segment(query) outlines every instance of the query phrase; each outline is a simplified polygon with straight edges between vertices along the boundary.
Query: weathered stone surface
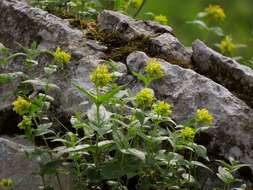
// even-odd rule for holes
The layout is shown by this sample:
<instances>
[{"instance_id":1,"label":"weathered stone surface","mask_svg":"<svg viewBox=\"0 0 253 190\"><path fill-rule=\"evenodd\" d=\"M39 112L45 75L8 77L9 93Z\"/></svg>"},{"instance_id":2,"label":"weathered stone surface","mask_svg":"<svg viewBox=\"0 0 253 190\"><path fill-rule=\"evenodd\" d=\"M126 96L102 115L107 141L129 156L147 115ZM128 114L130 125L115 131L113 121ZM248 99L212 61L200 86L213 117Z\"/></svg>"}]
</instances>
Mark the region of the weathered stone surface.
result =
<instances>
[{"instance_id":1,"label":"weathered stone surface","mask_svg":"<svg viewBox=\"0 0 253 190\"><path fill-rule=\"evenodd\" d=\"M56 113L54 113L57 117L61 115L67 115L77 111L83 110L83 106L78 105L85 100L82 95L79 94L72 84L73 80L79 83L88 89L92 86L89 80L89 74L96 64L99 63L104 51L107 47L99 45L97 42L89 40L85 40L82 32L72 28L63 20L46 12L39 9L30 7L26 3L16 0L4 0L0 2L0 10L1 14L0 23L0 40L5 46L14 50L19 49L16 43L17 42L28 48L33 41L37 41L40 49L53 49L58 46L62 47L66 51L71 53L72 57L71 62L62 70L55 73L52 82L59 86L62 92L58 93L52 93L51 95L58 101L54 103ZM13 91L19 86L22 80L18 79L16 81L0 86L0 122L0 129L6 127L6 123L13 125L14 119L11 104L16 97L13 95ZM43 65L47 63L48 60L44 60L37 66L29 70L20 63L15 61L6 66L0 66L0 73L22 71L31 78L43 78Z\"/></svg>"},{"instance_id":2,"label":"weathered stone surface","mask_svg":"<svg viewBox=\"0 0 253 190\"><path fill-rule=\"evenodd\" d=\"M194 63L198 72L209 77L219 83L225 86L230 90L236 93L240 98L244 100L253 108L253 70L246 66L241 64L230 58L224 56L208 47L202 42L200 40L196 40L193 44L193 57Z\"/></svg>"},{"instance_id":3,"label":"weathered stone surface","mask_svg":"<svg viewBox=\"0 0 253 190\"><path fill-rule=\"evenodd\" d=\"M102 12L98 18L98 22L99 26L103 31L111 33L117 33L122 39L126 40L130 40L135 38L141 35L147 36L149 37L156 36L160 33L173 33L173 31L171 27L167 26L163 26L154 22L148 21L138 21L129 17L118 12L111 11L107 10L106 10Z\"/></svg>"},{"instance_id":4,"label":"weathered stone surface","mask_svg":"<svg viewBox=\"0 0 253 190\"><path fill-rule=\"evenodd\" d=\"M163 57L167 59L170 63L175 64L188 68L191 66L191 58L192 54L190 50L186 48L181 44L177 38L172 35L168 33L166 33L157 37L151 38L151 51L154 52L161 57Z\"/></svg>"},{"instance_id":5,"label":"weathered stone surface","mask_svg":"<svg viewBox=\"0 0 253 190\"><path fill-rule=\"evenodd\" d=\"M184 47L174 35L172 29L168 26L163 26L156 23L155 22L137 21L129 17L117 12L111 11L103 11L98 18L98 25L101 30L108 33L113 33L118 35L124 40L129 40L134 39L140 36L143 36L150 39L150 52L158 57L164 58L173 64L177 64L188 68L191 64L191 51Z\"/></svg>"},{"instance_id":6,"label":"weathered stone surface","mask_svg":"<svg viewBox=\"0 0 253 190\"><path fill-rule=\"evenodd\" d=\"M83 43L81 38L82 32L78 30L71 29L66 22L59 18L46 12L36 8L32 8L24 2L16 0L2 0L0 3L0 10L1 14L0 21L0 41L6 45L7 47L15 49L17 46L16 42L17 42L27 47L31 42L35 40L39 42L40 46L44 46L46 48L51 48L57 45L64 45L64 47L70 47L73 45L74 47Z\"/></svg>"},{"instance_id":7,"label":"weathered stone surface","mask_svg":"<svg viewBox=\"0 0 253 190\"><path fill-rule=\"evenodd\" d=\"M4 178L8 178L12 179L13 183L13 189L18 190L38 190L41 185L42 187L42 180L37 174L39 170L39 162L36 160L32 160L28 159L25 152L33 148L31 144L27 141L21 138L0 137L0 179ZM68 190L71 189L71 184L73 184L70 177L62 176L61 181L64 190ZM47 185L52 185L55 189L59 189L57 185L56 179L54 176L46 180Z\"/></svg>"},{"instance_id":8,"label":"weathered stone surface","mask_svg":"<svg viewBox=\"0 0 253 190\"><path fill-rule=\"evenodd\" d=\"M158 99L164 99L173 105L173 117L177 122L182 123L192 116L198 108L207 108L214 117L214 125L218 126L218 128L209 131L210 139L206 139L210 151L216 155L228 157L228 156L232 156L238 159L242 162L251 164L253 170L253 143L252 139L253 133L253 110L250 108L242 101L229 92L227 89L207 78L189 69L184 69L176 65L172 65L164 60L160 60L163 69L165 73L165 77L152 83L151 86L155 91ZM150 58L145 53L141 52L133 52L127 59L127 65L134 70L142 70L146 60ZM134 91L140 89L142 85L138 84L133 87Z\"/></svg>"}]
</instances>

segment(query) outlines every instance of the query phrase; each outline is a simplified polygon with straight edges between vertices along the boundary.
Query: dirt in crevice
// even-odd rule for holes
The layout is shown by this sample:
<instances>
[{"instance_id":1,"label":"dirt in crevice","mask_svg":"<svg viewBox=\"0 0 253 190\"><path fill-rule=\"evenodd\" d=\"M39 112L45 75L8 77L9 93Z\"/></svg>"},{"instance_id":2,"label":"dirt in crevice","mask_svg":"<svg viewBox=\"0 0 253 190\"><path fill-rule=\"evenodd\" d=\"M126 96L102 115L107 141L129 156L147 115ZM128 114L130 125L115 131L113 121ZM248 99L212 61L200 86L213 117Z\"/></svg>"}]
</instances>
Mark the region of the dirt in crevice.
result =
<instances>
[{"instance_id":1,"label":"dirt in crevice","mask_svg":"<svg viewBox=\"0 0 253 190\"><path fill-rule=\"evenodd\" d=\"M123 40L118 33L107 33L103 31L99 30L98 25L97 27L96 23L92 23L92 26L88 25L86 36L86 38L98 41L99 42L103 45L104 45L108 48L105 52L104 51L105 55L104 59L109 60L119 61L125 63L126 61L127 56L135 51L140 51L144 52L150 57L154 57L163 59L168 62L172 63L171 57L168 56L159 52L159 51L154 50L154 47L152 47L151 40L149 37L142 35L136 37L136 38L129 40ZM182 63L176 63L176 61L173 63L181 66L185 68L192 68L192 65L186 65Z\"/></svg>"}]
</instances>

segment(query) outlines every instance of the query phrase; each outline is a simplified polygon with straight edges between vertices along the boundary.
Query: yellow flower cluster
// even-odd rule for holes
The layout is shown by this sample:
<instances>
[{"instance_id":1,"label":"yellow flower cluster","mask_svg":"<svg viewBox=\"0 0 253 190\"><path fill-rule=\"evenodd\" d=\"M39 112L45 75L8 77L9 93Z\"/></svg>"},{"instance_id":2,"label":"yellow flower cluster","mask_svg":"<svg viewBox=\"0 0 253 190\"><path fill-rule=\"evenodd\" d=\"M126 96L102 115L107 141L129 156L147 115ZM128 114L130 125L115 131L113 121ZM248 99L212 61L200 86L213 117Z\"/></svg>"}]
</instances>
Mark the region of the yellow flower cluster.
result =
<instances>
[{"instance_id":1,"label":"yellow flower cluster","mask_svg":"<svg viewBox=\"0 0 253 190\"><path fill-rule=\"evenodd\" d=\"M172 112L171 107L171 105L163 101L158 101L157 103L153 104L152 109L152 111L158 115L163 116L170 116Z\"/></svg>"},{"instance_id":2,"label":"yellow flower cluster","mask_svg":"<svg viewBox=\"0 0 253 190\"><path fill-rule=\"evenodd\" d=\"M23 120L18 124L18 127L21 129L25 129L31 126L32 126L32 122L30 118L26 116L23 116Z\"/></svg>"},{"instance_id":3,"label":"yellow flower cluster","mask_svg":"<svg viewBox=\"0 0 253 190\"><path fill-rule=\"evenodd\" d=\"M22 115L23 115L28 112L29 107L30 109L31 103L31 102L22 97L19 96L12 104L13 106L13 112L14 110L17 114Z\"/></svg>"},{"instance_id":4,"label":"yellow flower cluster","mask_svg":"<svg viewBox=\"0 0 253 190\"><path fill-rule=\"evenodd\" d=\"M167 25L168 24L168 20L166 16L162 15L158 15L154 16L154 21L155 21L163 25Z\"/></svg>"},{"instance_id":5,"label":"yellow flower cluster","mask_svg":"<svg viewBox=\"0 0 253 190\"><path fill-rule=\"evenodd\" d=\"M62 48L57 47L56 51L54 53L54 59L56 62L57 63L63 65L69 62L71 58L71 55L69 53L65 52L62 50L60 49Z\"/></svg>"},{"instance_id":6,"label":"yellow flower cluster","mask_svg":"<svg viewBox=\"0 0 253 190\"><path fill-rule=\"evenodd\" d=\"M180 132L180 136L186 140L193 140L195 136L196 130L190 127L187 127L183 128Z\"/></svg>"},{"instance_id":7,"label":"yellow flower cluster","mask_svg":"<svg viewBox=\"0 0 253 190\"><path fill-rule=\"evenodd\" d=\"M142 5L143 1L144 0L132 0L131 3L133 6L133 7L137 9Z\"/></svg>"},{"instance_id":8,"label":"yellow flower cluster","mask_svg":"<svg viewBox=\"0 0 253 190\"><path fill-rule=\"evenodd\" d=\"M159 62L160 61L158 61L155 59L149 59L147 62L145 69L145 71L150 77L155 78L160 78L164 76L164 73L162 69L161 70L161 66Z\"/></svg>"},{"instance_id":9,"label":"yellow flower cluster","mask_svg":"<svg viewBox=\"0 0 253 190\"><path fill-rule=\"evenodd\" d=\"M13 184L12 180L8 178L3 178L5 179L0 179L0 187L5 188L7 189L8 187L8 189L11 188L12 184Z\"/></svg>"},{"instance_id":10,"label":"yellow flower cluster","mask_svg":"<svg viewBox=\"0 0 253 190\"><path fill-rule=\"evenodd\" d=\"M209 114L209 111L208 110L204 108L205 109L198 109L196 113L196 116L195 117L197 122L201 124L211 124L213 120L213 116Z\"/></svg>"},{"instance_id":11,"label":"yellow flower cluster","mask_svg":"<svg viewBox=\"0 0 253 190\"><path fill-rule=\"evenodd\" d=\"M231 54L235 48L235 44L232 42L232 38L228 36L227 36L220 42L219 46L219 50L220 48L221 53L226 54Z\"/></svg>"},{"instance_id":12,"label":"yellow flower cluster","mask_svg":"<svg viewBox=\"0 0 253 190\"><path fill-rule=\"evenodd\" d=\"M111 80L112 79L107 67L104 63L103 65L99 66L99 64L96 68L95 71L92 72L90 76L91 81L95 84L96 87L103 87L107 85L108 85L108 84Z\"/></svg>"},{"instance_id":13,"label":"yellow flower cluster","mask_svg":"<svg viewBox=\"0 0 253 190\"><path fill-rule=\"evenodd\" d=\"M137 93L136 98L135 96L135 101L138 105L139 106L143 108L149 107L153 101L154 97L154 91L152 89L148 88L145 88L143 89Z\"/></svg>"},{"instance_id":14,"label":"yellow flower cluster","mask_svg":"<svg viewBox=\"0 0 253 190\"><path fill-rule=\"evenodd\" d=\"M213 20L223 21L224 20L226 16L224 10L218 5L209 5L205 10L206 13L209 18Z\"/></svg>"}]
</instances>

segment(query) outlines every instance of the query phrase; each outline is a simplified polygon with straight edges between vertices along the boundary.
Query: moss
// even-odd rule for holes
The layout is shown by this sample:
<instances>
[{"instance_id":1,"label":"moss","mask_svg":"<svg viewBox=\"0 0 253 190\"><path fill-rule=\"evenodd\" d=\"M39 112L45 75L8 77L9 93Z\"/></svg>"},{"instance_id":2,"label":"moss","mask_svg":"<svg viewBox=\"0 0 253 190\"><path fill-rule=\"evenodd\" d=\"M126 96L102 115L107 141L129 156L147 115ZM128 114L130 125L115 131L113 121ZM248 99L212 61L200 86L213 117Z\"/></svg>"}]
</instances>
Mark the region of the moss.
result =
<instances>
[{"instance_id":1,"label":"moss","mask_svg":"<svg viewBox=\"0 0 253 190\"><path fill-rule=\"evenodd\" d=\"M122 38L116 33L107 33L103 31L99 30L95 23L93 23L92 27L88 27L88 32L86 33L86 37L92 39L96 40L108 47L108 50L104 53L107 55L103 58L106 59L111 59L115 61L118 61L125 62L128 55L135 51L141 51L145 52L148 56L153 57L155 57L163 59L173 64L179 65L185 68L192 68L192 65L180 62L177 60L173 60L173 57L160 53L159 50L155 50L153 46L152 46L150 42L150 38L143 35L141 35L131 40L127 41L122 40Z\"/></svg>"},{"instance_id":2,"label":"moss","mask_svg":"<svg viewBox=\"0 0 253 190\"><path fill-rule=\"evenodd\" d=\"M138 37L131 40L127 41L122 40L118 34L112 33L108 33L101 31L95 26L95 27L89 29L86 36L91 39L97 40L98 41L102 43L108 47L108 50L104 53L106 54L105 59L111 59L115 61L120 61L125 62L126 59L128 55L135 51L143 51L148 53L150 48L150 39L144 36L138 36Z\"/></svg>"}]
</instances>

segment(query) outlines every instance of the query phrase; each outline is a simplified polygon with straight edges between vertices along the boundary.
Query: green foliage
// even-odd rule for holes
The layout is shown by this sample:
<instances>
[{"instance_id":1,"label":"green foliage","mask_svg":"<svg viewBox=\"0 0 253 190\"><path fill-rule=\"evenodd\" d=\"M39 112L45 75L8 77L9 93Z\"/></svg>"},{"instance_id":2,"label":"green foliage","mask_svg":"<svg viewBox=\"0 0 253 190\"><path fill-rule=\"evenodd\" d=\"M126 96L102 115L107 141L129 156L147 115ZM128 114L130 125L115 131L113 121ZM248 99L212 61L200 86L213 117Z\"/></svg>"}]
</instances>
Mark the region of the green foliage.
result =
<instances>
[{"instance_id":1,"label":"green foliage","mask_svg":"<svg viewBox=\"0 0 253 190\"><path fill-rule=\"evenodd\" d=\"M15 111L24 118L18 126L25 134L28 139L35 143L37 139L42 139L46 147L37 147L27 152L28 158L39 160L40 168L38 173L41 177L43 182L43 189L53 189L45 180L46 176L55 175L58 180L59 189L62 189L59 174L63 173L71 176L76 180L73 189L102 189L106 187L110 189L120 189L124 190L133 188L142 189L187 189L191 188L200 189L202 185L196 175L199 168L206 170L206 174L212 174L211 170L205 163L209 162L206 148L194 142L196 135L212 127L212 117L206 109L196 110L196 115L183 125L178 125L170 118L172 110L169 104L155 99L155 93L150 89L152 93L151 102L149 94L141 93L144 89L148 89L149 83L162 77L164 73L158 60L148 60L143 74L134 73L146 86L134 95L126 86L118 86L115 82L119 75L113 75L108 71L118 72L113 63L108 61L91 73L90 78L96 88L89 90L85 89L78 84L72 83L82 94L90 99L91 105L90 109L82 113L78 113L71 118L72 130L67 129L64 125L65 133L57 132L54 127L54 122L48 117L50 105L55 100L46 93L51 88L60 89L50 79L51 74L62 68L54 64L54 59L51 64L47 64L44 69L45 73L44 78L36 79L27 79L23 82L42 87L45 93L30 97L20 97L13 103ZM217 176L223 181L226 187L238 181L233 175L235 171L244 166L231 159L230 164L220 161L222 165L219 169ZM150 107L139 104L139 95L142 100L148 98ZM109 79L101 85L101 79L100 75ZM50 149L49 144L57 143L57 147ZM133 187L129 186L130 181L134 181ZM156 78L153 73L158 73Z\"/></svg>"}]
</instances>

